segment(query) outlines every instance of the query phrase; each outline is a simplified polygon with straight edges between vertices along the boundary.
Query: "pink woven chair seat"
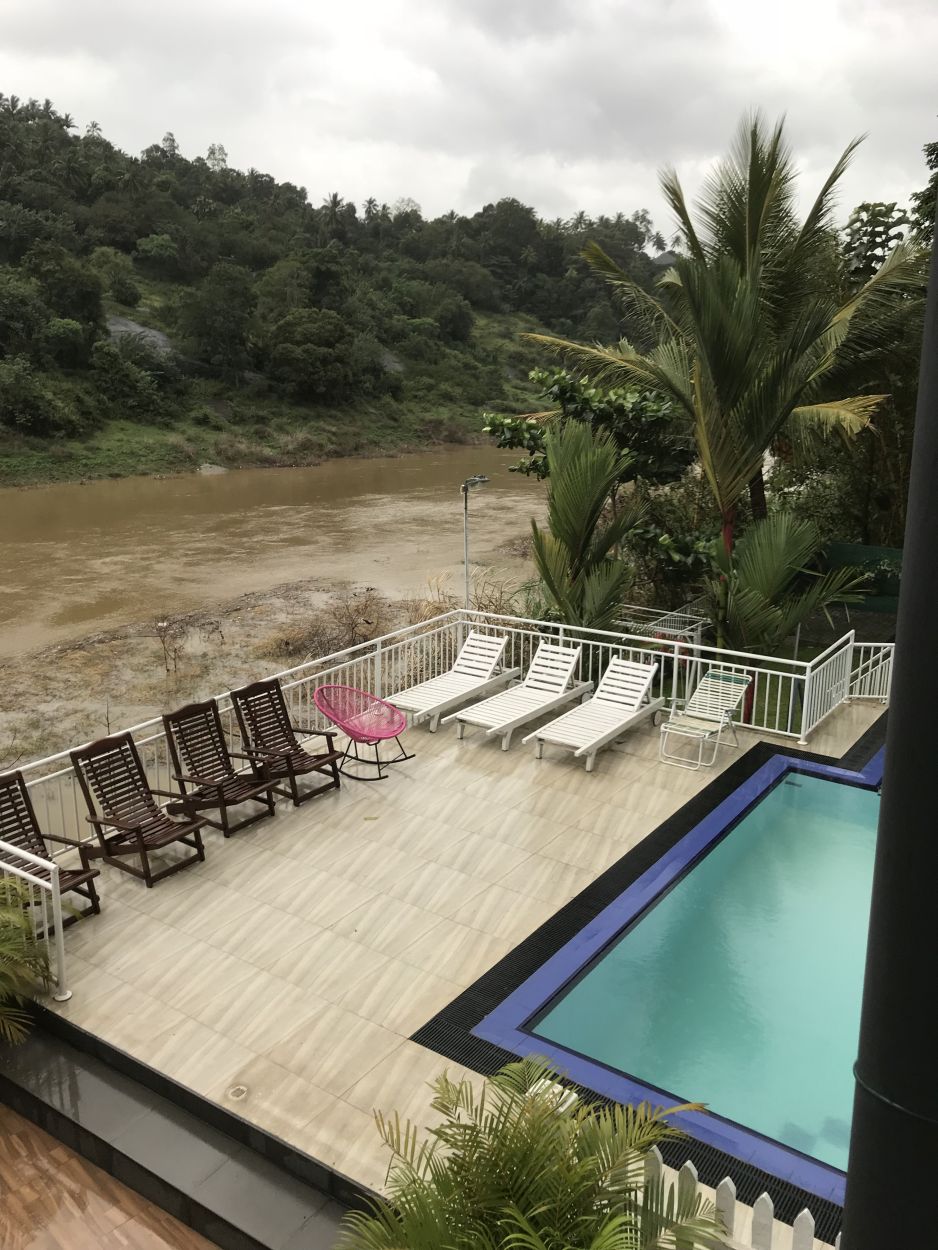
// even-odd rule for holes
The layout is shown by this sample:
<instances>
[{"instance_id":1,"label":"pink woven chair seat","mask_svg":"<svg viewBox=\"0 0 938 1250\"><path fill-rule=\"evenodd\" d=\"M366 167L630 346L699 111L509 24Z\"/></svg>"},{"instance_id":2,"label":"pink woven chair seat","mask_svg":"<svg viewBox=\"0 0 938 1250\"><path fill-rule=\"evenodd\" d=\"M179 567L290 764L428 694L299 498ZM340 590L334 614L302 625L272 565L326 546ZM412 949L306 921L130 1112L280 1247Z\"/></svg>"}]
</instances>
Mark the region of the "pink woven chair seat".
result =
<instances>
[{"instance_id":1,"label":"pink woven chair seat","mask_svg":"<svg viewBox=\"0 0 938 1250\"><path fill-rule=\"evenodd\" d=\"M399 709L367 692L353 687L341 685L326 685L317 688L313 694L314 704L323 714L352 740L366 744L373 744L379 741L396 737L406 729L406 717Z\"/></svg>"}]
</instances>

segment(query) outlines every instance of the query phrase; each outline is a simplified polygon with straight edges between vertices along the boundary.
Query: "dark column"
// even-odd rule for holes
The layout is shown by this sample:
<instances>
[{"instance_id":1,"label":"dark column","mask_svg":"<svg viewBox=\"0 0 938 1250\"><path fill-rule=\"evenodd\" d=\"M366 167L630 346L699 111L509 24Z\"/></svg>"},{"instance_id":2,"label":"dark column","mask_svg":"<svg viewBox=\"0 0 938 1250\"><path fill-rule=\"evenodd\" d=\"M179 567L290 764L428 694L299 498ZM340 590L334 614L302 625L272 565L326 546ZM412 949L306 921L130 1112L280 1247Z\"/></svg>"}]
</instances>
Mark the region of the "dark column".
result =
<instances>
[{"instance_id":1,"label":"dark column","mask_svg":"<svg viewBox=\"0 0 938 1250\"><path fill-rule=\"evenodd\" d=\"M889 714L883 792L876 857L842 1245L843 1250L902 1250L938 1244L933 1223L938 1157L938 410L938 232L929 284L904 550L895 662Z\"/></svg>"}]
</instances>

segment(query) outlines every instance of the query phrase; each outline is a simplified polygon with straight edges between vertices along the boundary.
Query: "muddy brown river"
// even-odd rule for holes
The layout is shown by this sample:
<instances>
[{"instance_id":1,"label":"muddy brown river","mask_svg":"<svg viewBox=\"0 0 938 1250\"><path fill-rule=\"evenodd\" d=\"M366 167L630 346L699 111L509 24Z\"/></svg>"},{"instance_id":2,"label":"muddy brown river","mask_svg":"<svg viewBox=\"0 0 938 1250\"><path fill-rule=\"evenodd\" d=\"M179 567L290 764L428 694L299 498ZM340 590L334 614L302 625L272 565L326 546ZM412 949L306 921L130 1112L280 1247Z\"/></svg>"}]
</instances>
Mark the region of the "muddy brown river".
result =
<instances>
[{"instance_id":1,"label":"muddy brown river","mask_svg":"<svg viewBox=\"0 0 938 1250\"><path fill-rule=\"evenodd\" d=\"M491 482L470 494L470 563L516 572L519 564L499 550L506 540L524 535L531 515L543 512L544 486L506 470L518 455L483 446L450 448L397 458L336 460L311 468L246 470L163 479L138 478L0 491L0 659L123 624L208 605L296 579L321 578L323 594L341 586L372 586L391 596L422 593L429 577L448 576L453 589L463 585L461 481L474 473L486 473Z\"/></svg>"}]
</instances>

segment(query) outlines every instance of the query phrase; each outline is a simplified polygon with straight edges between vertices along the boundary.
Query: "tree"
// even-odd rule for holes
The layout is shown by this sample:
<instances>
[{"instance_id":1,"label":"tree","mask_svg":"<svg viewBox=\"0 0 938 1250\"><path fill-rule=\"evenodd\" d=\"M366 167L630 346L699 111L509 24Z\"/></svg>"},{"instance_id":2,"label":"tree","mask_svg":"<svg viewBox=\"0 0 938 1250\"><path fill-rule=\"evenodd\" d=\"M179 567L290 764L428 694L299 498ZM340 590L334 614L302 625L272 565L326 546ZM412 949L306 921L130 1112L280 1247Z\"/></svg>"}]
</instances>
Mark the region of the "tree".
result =
<instances>
[{"instance_id":1,"label":"tree","mask_svg":"<svg viewBox=\"0 0 938 1250\"><path fill-rule=\"evenodd\" d=\"M37 283L21 275L13 269L0 268L0 358L21 355L35 356L42 330L50 318L50 312L44 303Z\"/></svg>"},{"instance_id":2,"label":"tree","mask_svg":"<svg viewBox=\"0 0 938 1250\"><path fill-rule=\"evenodd\" d=\"M154 233L138 239L136 243L135 255L142 268L149 270L157 276L163 278L169 278L177 272L179 265L179 250L175 241L167 233Z\"/></svg>"},{"instance_id":3,"label":"tree","mask_svg":"<svg viewBox=\"0 0 938 1250\"><path fill-rule=\"evenodd\" d=\"M256 302L252 276L245 268L227 261L219 261L214 265L196 291L187 297L180 310L178 329L198 357L217 368L222 376L236 381L248 362L247 345L251 321Z\"/></svg>"},{"instance_id":4,"label":"tree","mask_svg":"<svg viewBox=\"0 0 938 1250\"><path fill-rule=\"evenodd\" d=\"M918 236L924 245L932 244L938 201L938 142L925 144L924 150L927 167L932 173L925 188L911 196L912 208L912 220Z\"/></svg>"},{"instance_id":5,"label":"tree","mask_svg":"<svg viewBox=\"0 0 938 1250\"><path fill-rule=\"evenodd\" d=\"M730 554L719 542L712 547L712 572L705 582L710 605L708 614L715 627L717 647L775 653L805 620L835 603L860 603L866 576L851 568L840 568L824 574L808 571L817 558L821 544L815 525L782 511L748 527Z\"/></svg>"},{"instance_id":6,"label":"tree","mask_svg":"<svg viewBox=\"0 0 938 1250\"><path fill-rule=\"evenodd\" d=\"M609 432L619 450L630 453L624 481L642 480L657 486L677 480L693 460L693 444L681 422L676 420L672 403L653 392L623 388L594 386L567 371L535 369L528 375L551 403L560 407L518 417L504 417L487 414L484 430L495 438L498 447L521 448L528 452L528 459L512 466L510 470L543 478L550 473L544 440L547 425L555 419L587 422L593 429Z\"/></svg>"},{"instance_id":7,"label":"tree","mask_svg":"<svg viewBox=\"0 0 938 1250\"><path fill-rule=\"evenodd\" d=\"M906 213L898 210L896 203L866 202L855 208L850 217L846 228L843 250L850 278L856 284L868 280L879 270L894 247L904 239L910 220Z\"/></svg>"},{"instance_id":8,"label":"tree","mask_svg":"<svg viewBox=\"0 0 938 1250\"><path fill-rule=\"evenodd\" d=\"M857 144L851 142L829 176L802 224L795 213L793 160L779 122L770 132L757 114L741 125L731 158L718 167L703 189L699 227L691 218L677 174L667 169L662 175L662 188L678 219L684 252L659 280L661 299L648 294L597 246L587 250L592 264L605 275L656 345L644 352L625 341L611 348L591 348L548 337L533 336L591 374L612 383L653 389L670 399L693 432L702 469L714 495L726 551L732 551L739 499L748 486L760 487L764 452L787 423L798 420L855 431L865 426L882 401L882 395L857 395L828 400L823 389L854 351L866 351L877 336L876 314L893 302L897 292L917 281L918 265L914 249L900 243L873 277L846 300L818 285L816 272L829 237L833 192ZM849 333L862 316L863 337L855 342ZM756 514L765 508L754 488Z\"/></svg>"},{"instance_id":9,"label":"tree","mask_svg":"<svg viewBox=\"0 0 938 1250\"><path fill-rule=\"evenodd\" d=\"M576 1250L650 1250L654 1247L679 1246L687 1250L724 1245L713 1205L664 1180L645 1186L644 1160L653 1147L682 1136L666 1118L697 1105L658 1109L649 1106L587 1105L558 1084L555 1072L537 1059L506 1065L478 1095L469 1081L452 1082L444 1074L434 1082L433 1108L443 1119L422 1141L415 1126L377 1115L379 1131L392 1155L387 1204L376 1204L371 1212L347 1215L339 1250Z\"/></svg>"},{"instance_id":10,"label":"tree","mask_svg":"<svg viewBox=\"0 0 938 1250\"><path fill-rule=\"evenodd\" d=\"M227 152L223 144L217 143L213 143L209 145L206 159L208 165L212 172L217 173L227 168Z\"/></svg>"},{"instance_id":11,"label":"tree","mask_svg":"<svg viewBox=\"0 0 938 1250\"><path fill-rule=\"evenodd\" d=\"M629 455L618 450L609 434L593 431L586 423L570 423L549 428L545 436L545 450L551 469L548 490L548 525L546 533L532 520L533 557L552 610L566 623L605 629L614 621L632 573L615 551L642 518L644 506L634 495L617 497L618 486L627 471Z\"/></svg>"},{"instance_id":12,"label":"tree","mask_svg":"<svg viewBox=\"0 0 938 1250\"><path fill-rule=\"evenodd\" d=\"M160 145L163 152L166 157L171 160L179 155L179 145L172 131L167 131L164 135Z\"/></svg>"},{"instance_id":13,"label":"tree","mask_svg":"<svg viewBox=\"0 0 938 1250\"><path fill-rule=\"evenodd\" d=\"M294 398L327 402L341 401L349 396L354 380L351 364L352 332L343 318L330 310L300 309L288 314L274 326L272 336L273 346L270 353L269 372Z\"/></svg>"}]
</instances>

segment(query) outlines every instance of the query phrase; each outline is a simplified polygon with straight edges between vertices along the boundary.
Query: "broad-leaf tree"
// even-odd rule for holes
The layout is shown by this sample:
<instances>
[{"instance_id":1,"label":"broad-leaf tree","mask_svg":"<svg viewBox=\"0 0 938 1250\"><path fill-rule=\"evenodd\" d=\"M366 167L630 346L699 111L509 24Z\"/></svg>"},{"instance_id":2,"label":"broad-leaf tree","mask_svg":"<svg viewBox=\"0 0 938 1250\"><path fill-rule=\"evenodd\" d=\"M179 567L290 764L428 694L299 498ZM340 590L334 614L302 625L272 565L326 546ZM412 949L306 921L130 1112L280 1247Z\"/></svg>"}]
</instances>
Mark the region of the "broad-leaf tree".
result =
<instances>
[{"instance_id":1,"label":"broad-leaf tree","mask_svg":"<svg viewBox=\"0 0 938 1250\"><path fill-rule=\"evenodd\" d=\"M756 513L764 510L758 491L765 452L786 422L800 420L855 431L864 427L883 399L877 395L850 395L832 401L824 388L854 348L850 330L862 320L862 342L855 350L868 351L876 329L877 311L889 307L899 290L920 280L915 248L902 243L893 249L875 275L846 299L817 277L830 241L834 191L857 145L852 142L837 162L802 223L796 215L794 162L780 122L770 130L757 114L742 124L731 155L705 182L695 222L676 173L667 168L660 178L665 197L676 215L682 252L658 281L659 296L649 295L596 246L586 251L592 264L606 275L624 301L646 350L625 341L609 348L591 347L535 335L585 372L613 384L654 390L670 399L692 429L699 458L719 511L725 550L732 550L738 502L751 482L756 488Z\"/></svg>"},{"instance_id":2,"label":"broad-leaf tree","mask_svg":"<svg viewBox=\"0 0 938 1250\"><path fill-rule=\"evenodd\" d=\"M377 1114L378 1128L391 1153L387 1205L347 1216L339 1250L581 1250L691 1250L725 1245L713 1205L668 1183L644 1184L644 1160L653 1147L682 1135L666 1119L675 1112L702 1109L694 1105L655 1110L648 1106L591 1106L569 1097L550 1068L536 1059L507 1065L478 1094L469 1080L454 1083L443 1074L434 1084L433 1108L444 1118L422 1141L415 1125Z\"/></svg>"}]
</instances>

